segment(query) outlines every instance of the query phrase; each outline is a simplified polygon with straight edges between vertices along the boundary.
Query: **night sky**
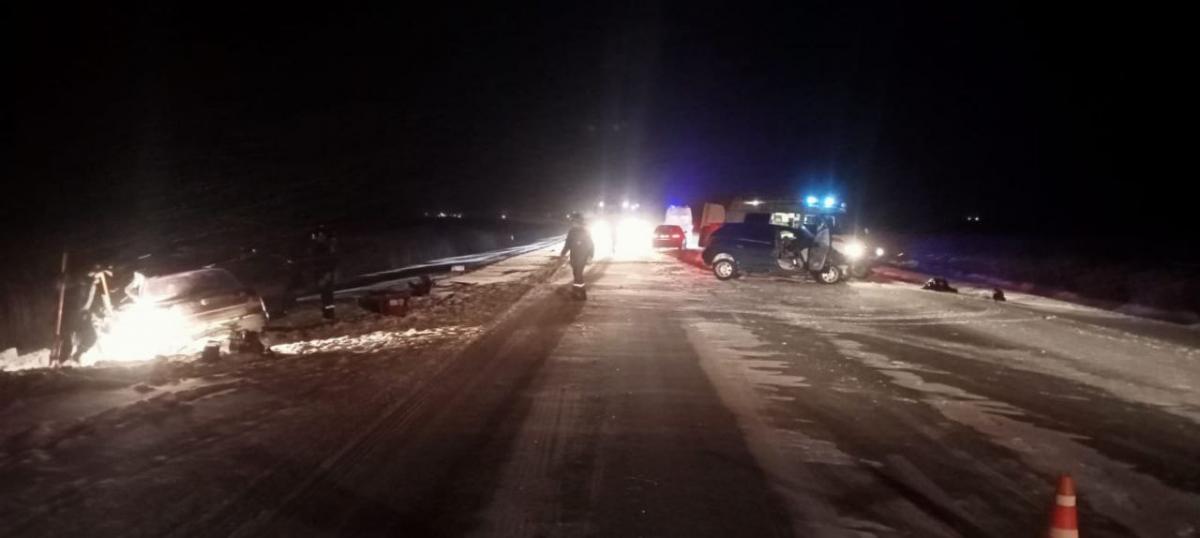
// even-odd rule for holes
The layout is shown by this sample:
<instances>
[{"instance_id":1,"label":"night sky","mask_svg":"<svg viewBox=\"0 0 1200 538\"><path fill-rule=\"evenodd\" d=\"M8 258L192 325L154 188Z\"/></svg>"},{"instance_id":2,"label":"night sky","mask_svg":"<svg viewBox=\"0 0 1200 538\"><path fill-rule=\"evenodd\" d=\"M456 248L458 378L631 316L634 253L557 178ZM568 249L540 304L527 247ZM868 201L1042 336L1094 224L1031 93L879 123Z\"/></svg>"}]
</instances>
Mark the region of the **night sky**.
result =
<instances>
[{"instance_id":1,"label":"night sky","mask_svg":"<svg viewBox=\"0 0 1200 538\"><path fill-rule=\"evenodd\" d=\"M1170 164L1188 160L1180 86L1173 81L1189 63L1166 14L1115 12L1097 4L1047 11L1041 4L792 2L769 6L642 2L475 7L455 4L439 12L392 2L388 8L249 7L205 2L175 7L149 3L134 7L38 7L5 16L10 63L6 140L4 221L12 230L59 229L223 212L314 221L377 206L411 212L441 208L487 214L503 211L557 212L604 197L692 203L734 194L843 193L872 223L900 228L936 227L969 214L982 214L992 230L1026 232L1067 227L1097 233L1142 223L1173 229L1190 204L1182 194L1192 170Z\"/></svg>"}]
</instances>

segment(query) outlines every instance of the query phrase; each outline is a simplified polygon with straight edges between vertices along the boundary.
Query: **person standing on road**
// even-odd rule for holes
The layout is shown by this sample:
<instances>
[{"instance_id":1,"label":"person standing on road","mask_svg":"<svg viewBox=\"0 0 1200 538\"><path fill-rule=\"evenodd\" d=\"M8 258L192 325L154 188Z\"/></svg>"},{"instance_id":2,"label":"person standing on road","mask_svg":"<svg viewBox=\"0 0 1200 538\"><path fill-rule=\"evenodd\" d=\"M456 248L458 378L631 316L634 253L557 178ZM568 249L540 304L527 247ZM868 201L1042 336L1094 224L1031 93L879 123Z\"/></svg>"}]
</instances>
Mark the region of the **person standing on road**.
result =
<instances>
[{"instance_id":1,"label":"person standing on road","mask_svg":"<svg viewBox=\"0 0 1200 538\"><path fill-rule=\"evenodd\" d=\"M94 304L100 301L93 301L96 285L91 274L81 278L67 278L62 321L62 339L56 355L57 365L61 366L68 361L80 362L81 358L97 341L91 310Z\"/></svg>"},{"instance_id":2,"label":"person standing on road","mask_svg":"<svg viewBox=\"0 0 1200 538\"><path fill-rule=\"evenodd\" d=\"M594 253L594 244L582 217L579 213L573 213L570 218L572 224L560 255L565 256L570 252L570 263L573 273L573 284L572 291L574 296L579 299L587 298L584 277L584 268L591 259Z\"/></svg>"},{"instance_id":3,"label":"person standing on road","mask_svg":"<svg viewBox=\"0 0 1200 538\"><path fill-rule=\"evenodd\" d=\"M332 232L323 226L316 229L311 235L310 254L317 285L319 289L324 319L331 321L335 319L334 287L337 264L337 242Z\"/></svg>"}]
</instances>

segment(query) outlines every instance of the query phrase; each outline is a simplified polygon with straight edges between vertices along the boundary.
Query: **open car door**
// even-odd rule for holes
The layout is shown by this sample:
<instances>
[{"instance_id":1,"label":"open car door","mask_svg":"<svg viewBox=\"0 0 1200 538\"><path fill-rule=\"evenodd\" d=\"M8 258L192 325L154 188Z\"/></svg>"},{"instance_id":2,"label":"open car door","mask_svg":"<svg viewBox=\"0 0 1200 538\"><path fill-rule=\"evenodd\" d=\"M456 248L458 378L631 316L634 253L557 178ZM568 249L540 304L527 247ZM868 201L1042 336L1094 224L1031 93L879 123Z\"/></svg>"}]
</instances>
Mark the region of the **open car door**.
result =
<instances>
[{"instance_id":1,"label":"open car door","mask_svg":"<svg viewBox=\"0 0 1200 538\"><path fill-rule=\"evenodd\" d=\"M830 227L822 225L814 235L812 244L808 251L809 253L807 264L808 269L812 271L819 271L826 267L832 249Z\"/></svg>"}]
</instances>

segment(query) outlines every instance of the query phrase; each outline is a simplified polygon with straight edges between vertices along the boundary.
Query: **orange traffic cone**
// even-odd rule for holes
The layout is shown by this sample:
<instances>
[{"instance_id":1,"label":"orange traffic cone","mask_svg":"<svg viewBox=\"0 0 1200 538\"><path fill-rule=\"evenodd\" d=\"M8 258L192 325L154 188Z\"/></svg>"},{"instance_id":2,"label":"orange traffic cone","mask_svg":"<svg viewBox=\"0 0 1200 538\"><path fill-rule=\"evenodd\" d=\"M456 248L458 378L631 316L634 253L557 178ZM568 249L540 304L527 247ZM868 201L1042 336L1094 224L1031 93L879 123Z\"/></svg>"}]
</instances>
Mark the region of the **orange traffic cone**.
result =
<instances>
[{"instance_id":1,"label":"orange traffic cone","mask_svg":"<svg viewBox=\"0 0 1200 538\"><path fill-rule=\"evenodd\" d=\"M1050 529L1048 533L1049 538L1079 538L1077 515L1075 485L1069 474L1062 474L1059 478L1054 508L1052 513Z\"/></svg>"}]
</instances>

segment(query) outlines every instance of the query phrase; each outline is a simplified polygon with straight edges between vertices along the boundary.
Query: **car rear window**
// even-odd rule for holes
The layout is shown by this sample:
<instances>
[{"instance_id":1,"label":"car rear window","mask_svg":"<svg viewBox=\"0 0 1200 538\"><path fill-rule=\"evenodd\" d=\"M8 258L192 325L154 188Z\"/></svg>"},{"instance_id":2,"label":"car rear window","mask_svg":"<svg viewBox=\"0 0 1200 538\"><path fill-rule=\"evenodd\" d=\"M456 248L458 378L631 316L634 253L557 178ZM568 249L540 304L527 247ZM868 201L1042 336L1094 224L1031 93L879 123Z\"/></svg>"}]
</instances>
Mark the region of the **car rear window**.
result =
<instances>
[{"instance_id":1,"label":"car rear window","mask_svg":"<svg viewBox=\"0 0 1200 538\"><path fill-rule=\"evenodd\" d=\"M240 289L240 284L232 274L224 270L212 269L177 274L151 278L147 279L140 292L141 298L153 301L164 301L199 295L210 295L225 292L232 292Z\"/></svg>"},{"instance_id":2,"label":"car rear window","mask_svg":"<svg viewBox=\"0 0 1200 538\"><path fill-rule=\"evenodd\" d=\"M655 230L655 234L669 234L673 233L680 234L682 233L682 228L676 225L659 225Z\"/></svg>"}]
</instances>

